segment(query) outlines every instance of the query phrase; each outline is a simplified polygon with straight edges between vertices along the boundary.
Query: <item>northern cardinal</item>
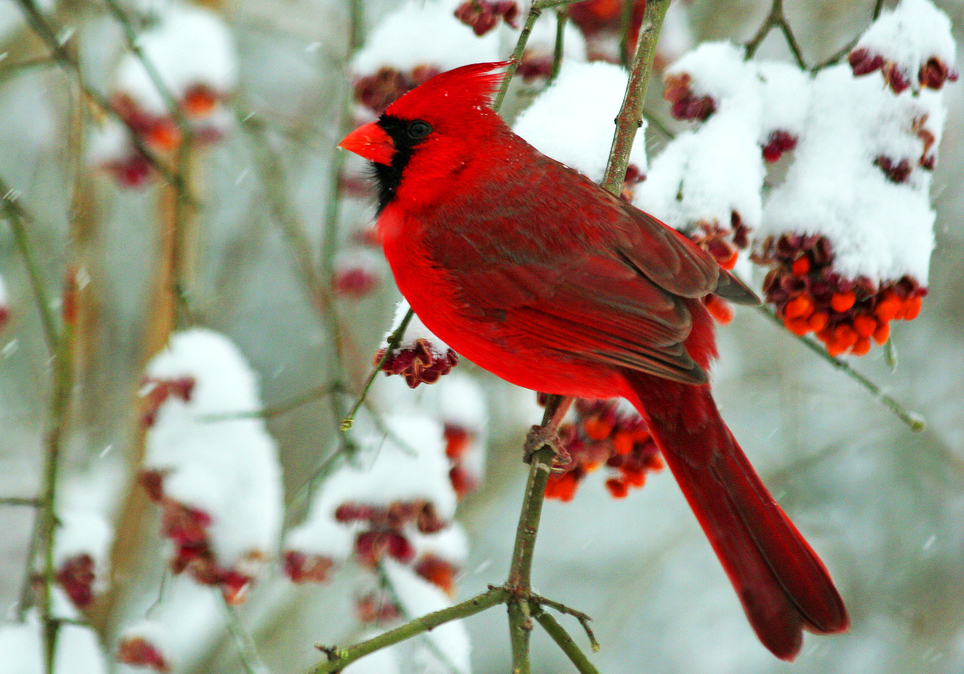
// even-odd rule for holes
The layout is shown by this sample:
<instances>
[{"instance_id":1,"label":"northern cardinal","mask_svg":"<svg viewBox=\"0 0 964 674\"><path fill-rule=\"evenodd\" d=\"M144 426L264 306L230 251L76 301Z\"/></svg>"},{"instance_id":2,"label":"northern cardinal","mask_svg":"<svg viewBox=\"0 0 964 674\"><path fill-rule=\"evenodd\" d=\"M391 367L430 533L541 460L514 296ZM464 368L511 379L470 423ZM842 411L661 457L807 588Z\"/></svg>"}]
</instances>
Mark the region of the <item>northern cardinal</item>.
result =
<instances>
[{"instance_id":1,"label":"northern cardinal","mask_svg":"<svg viewBox=\"0 0 964 674\"><path fill-rule=\"evenodd\" d=\"M612 195L582 175L534 149L508 127L489 105L504 76L504 62L464 66L438 75L392 103L376 122L365 124L345 137L339 146L371 161L378 193L377 230L400 291L426 326L461 355L513 384L543 392L588 398L624 397L638 409L733 584L749 620L763 644L781 659L792 660L801 649L803 628L816 633L840 633L850 626L846 609L824 565L766 489L718 412L707 382L707 367L716 354L712 321L700 299L711 293L737 303L758 303L756 295L682 234Z\"/></svg>"}]
</instances>

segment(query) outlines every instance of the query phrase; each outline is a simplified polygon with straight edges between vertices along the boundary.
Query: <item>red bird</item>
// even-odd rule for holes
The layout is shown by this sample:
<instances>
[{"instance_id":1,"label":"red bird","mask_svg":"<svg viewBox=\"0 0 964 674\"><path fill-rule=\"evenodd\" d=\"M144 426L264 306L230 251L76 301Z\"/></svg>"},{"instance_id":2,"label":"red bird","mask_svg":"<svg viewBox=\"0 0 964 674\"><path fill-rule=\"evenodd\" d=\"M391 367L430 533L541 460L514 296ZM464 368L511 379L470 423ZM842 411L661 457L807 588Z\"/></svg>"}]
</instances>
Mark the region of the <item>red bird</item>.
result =
<instances>
[{"instance_id":1,"label":"red bird","mask_svg":"<svg viewBox=\"0 0 964 674\"><path fill-rule=\"evenodd\" d=\"M392 103L377 121L360 127L341 141L340 146L371 161L378 192L378 233L399 288L423 323L458 353L515 385L549 393L588 398L625 397L639 410L735 588L749 620L764 645L779 657L791 661L801 649L803 629L824 634L846 631L848 614L824 565L766 489L718 412L707 382L707 368L716 355L712 321L700 299L710 293L738 303L758 303L756 295L683 235L607 192L577 172L540 153L513 132L491 108L492 97L503 80L505 63L474 64L440 74Z\"/></svg>"}]
</instances>

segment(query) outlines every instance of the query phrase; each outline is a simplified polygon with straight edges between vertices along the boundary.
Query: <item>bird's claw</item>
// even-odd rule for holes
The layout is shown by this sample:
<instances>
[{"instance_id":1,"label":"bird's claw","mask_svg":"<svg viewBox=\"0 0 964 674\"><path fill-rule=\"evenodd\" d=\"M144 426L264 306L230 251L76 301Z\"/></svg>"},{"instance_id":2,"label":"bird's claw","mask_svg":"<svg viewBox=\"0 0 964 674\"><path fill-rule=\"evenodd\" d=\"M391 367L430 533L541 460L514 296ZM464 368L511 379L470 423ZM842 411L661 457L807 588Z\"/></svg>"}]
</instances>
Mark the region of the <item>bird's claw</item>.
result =
<instances>
[{"instance_id":1,"label":"bird's claw","mask_svg":"<svg viewBox=\"0 0 964 674\"><path fill-rule=\"evenodd\" d=\"M527 435L524 445L524 463L531 463L535 453L544 447L550 447L554 454L551 468L552 472L564 472L571 462L571 457L564 445L556 429L550 426L544 426L534 425Z\"/></svg>"}]
</instances>

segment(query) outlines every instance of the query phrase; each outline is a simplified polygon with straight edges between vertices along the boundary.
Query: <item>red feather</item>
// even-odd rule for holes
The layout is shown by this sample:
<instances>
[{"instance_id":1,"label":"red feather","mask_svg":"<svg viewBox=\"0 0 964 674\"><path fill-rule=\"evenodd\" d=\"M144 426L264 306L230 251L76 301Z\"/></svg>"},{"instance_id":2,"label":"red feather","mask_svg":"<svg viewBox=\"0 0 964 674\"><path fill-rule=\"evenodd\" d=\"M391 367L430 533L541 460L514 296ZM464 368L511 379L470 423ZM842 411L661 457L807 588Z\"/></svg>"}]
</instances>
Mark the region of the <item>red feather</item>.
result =
<instances>
[{"instance_id":1,"label":"red feather","mask_svg":"<svg viewBox=\"0 0 964 674\"><path fill-rule=\"evenodd\" d=\"M540 391L591 398L626 397L641 412L728 575L760 640L779 657L791 660L800 650L802 628L823 634L847 630L847 612L823 564L764 487L715 408L705 372L716 355L712 321L699 298L714 293L739 303L758 302L756 296L687 238L648 215L615 198L584 177L540 153L514 134L487 105L506 64L478 64L443 73L393 103L378 123L357 129L341 145L374 160L391 153L391 164L379 177L397 184L379 186L388 197L378 219L378 231L399 288L423 322L458 353L514 384ZM430 125L432 133L411 135L415 120Z\"/></svg>"}]
</instances>

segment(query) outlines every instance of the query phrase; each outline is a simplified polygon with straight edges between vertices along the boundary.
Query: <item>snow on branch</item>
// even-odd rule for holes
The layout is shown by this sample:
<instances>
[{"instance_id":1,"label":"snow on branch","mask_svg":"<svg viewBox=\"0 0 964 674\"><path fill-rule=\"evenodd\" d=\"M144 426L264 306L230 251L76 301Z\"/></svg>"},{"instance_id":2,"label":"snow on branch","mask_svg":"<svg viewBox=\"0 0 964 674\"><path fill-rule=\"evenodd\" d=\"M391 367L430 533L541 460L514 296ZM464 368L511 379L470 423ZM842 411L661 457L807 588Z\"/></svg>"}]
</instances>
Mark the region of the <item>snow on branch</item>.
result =
<instances>
[{"instance_id":1,"label":"snow on branch","mask_svg":"<svg viewBox=\"0 0 964 674\"><path fill-rule=\"evenodd\" d=\"M148 364L141 394L148 398L146 455L141 479L152 499L162 506L164 534L177 546L171 565L175 572L187 571L197 582L220 586L230 601L241 601L263 563L272 556L281 524L282 491L276 444L259 418L246 418L212 421L218 414L261 407L256 379L237 347L221 334L200 328L174 334L168 347Z\"/></svg>"}]
</instances>

